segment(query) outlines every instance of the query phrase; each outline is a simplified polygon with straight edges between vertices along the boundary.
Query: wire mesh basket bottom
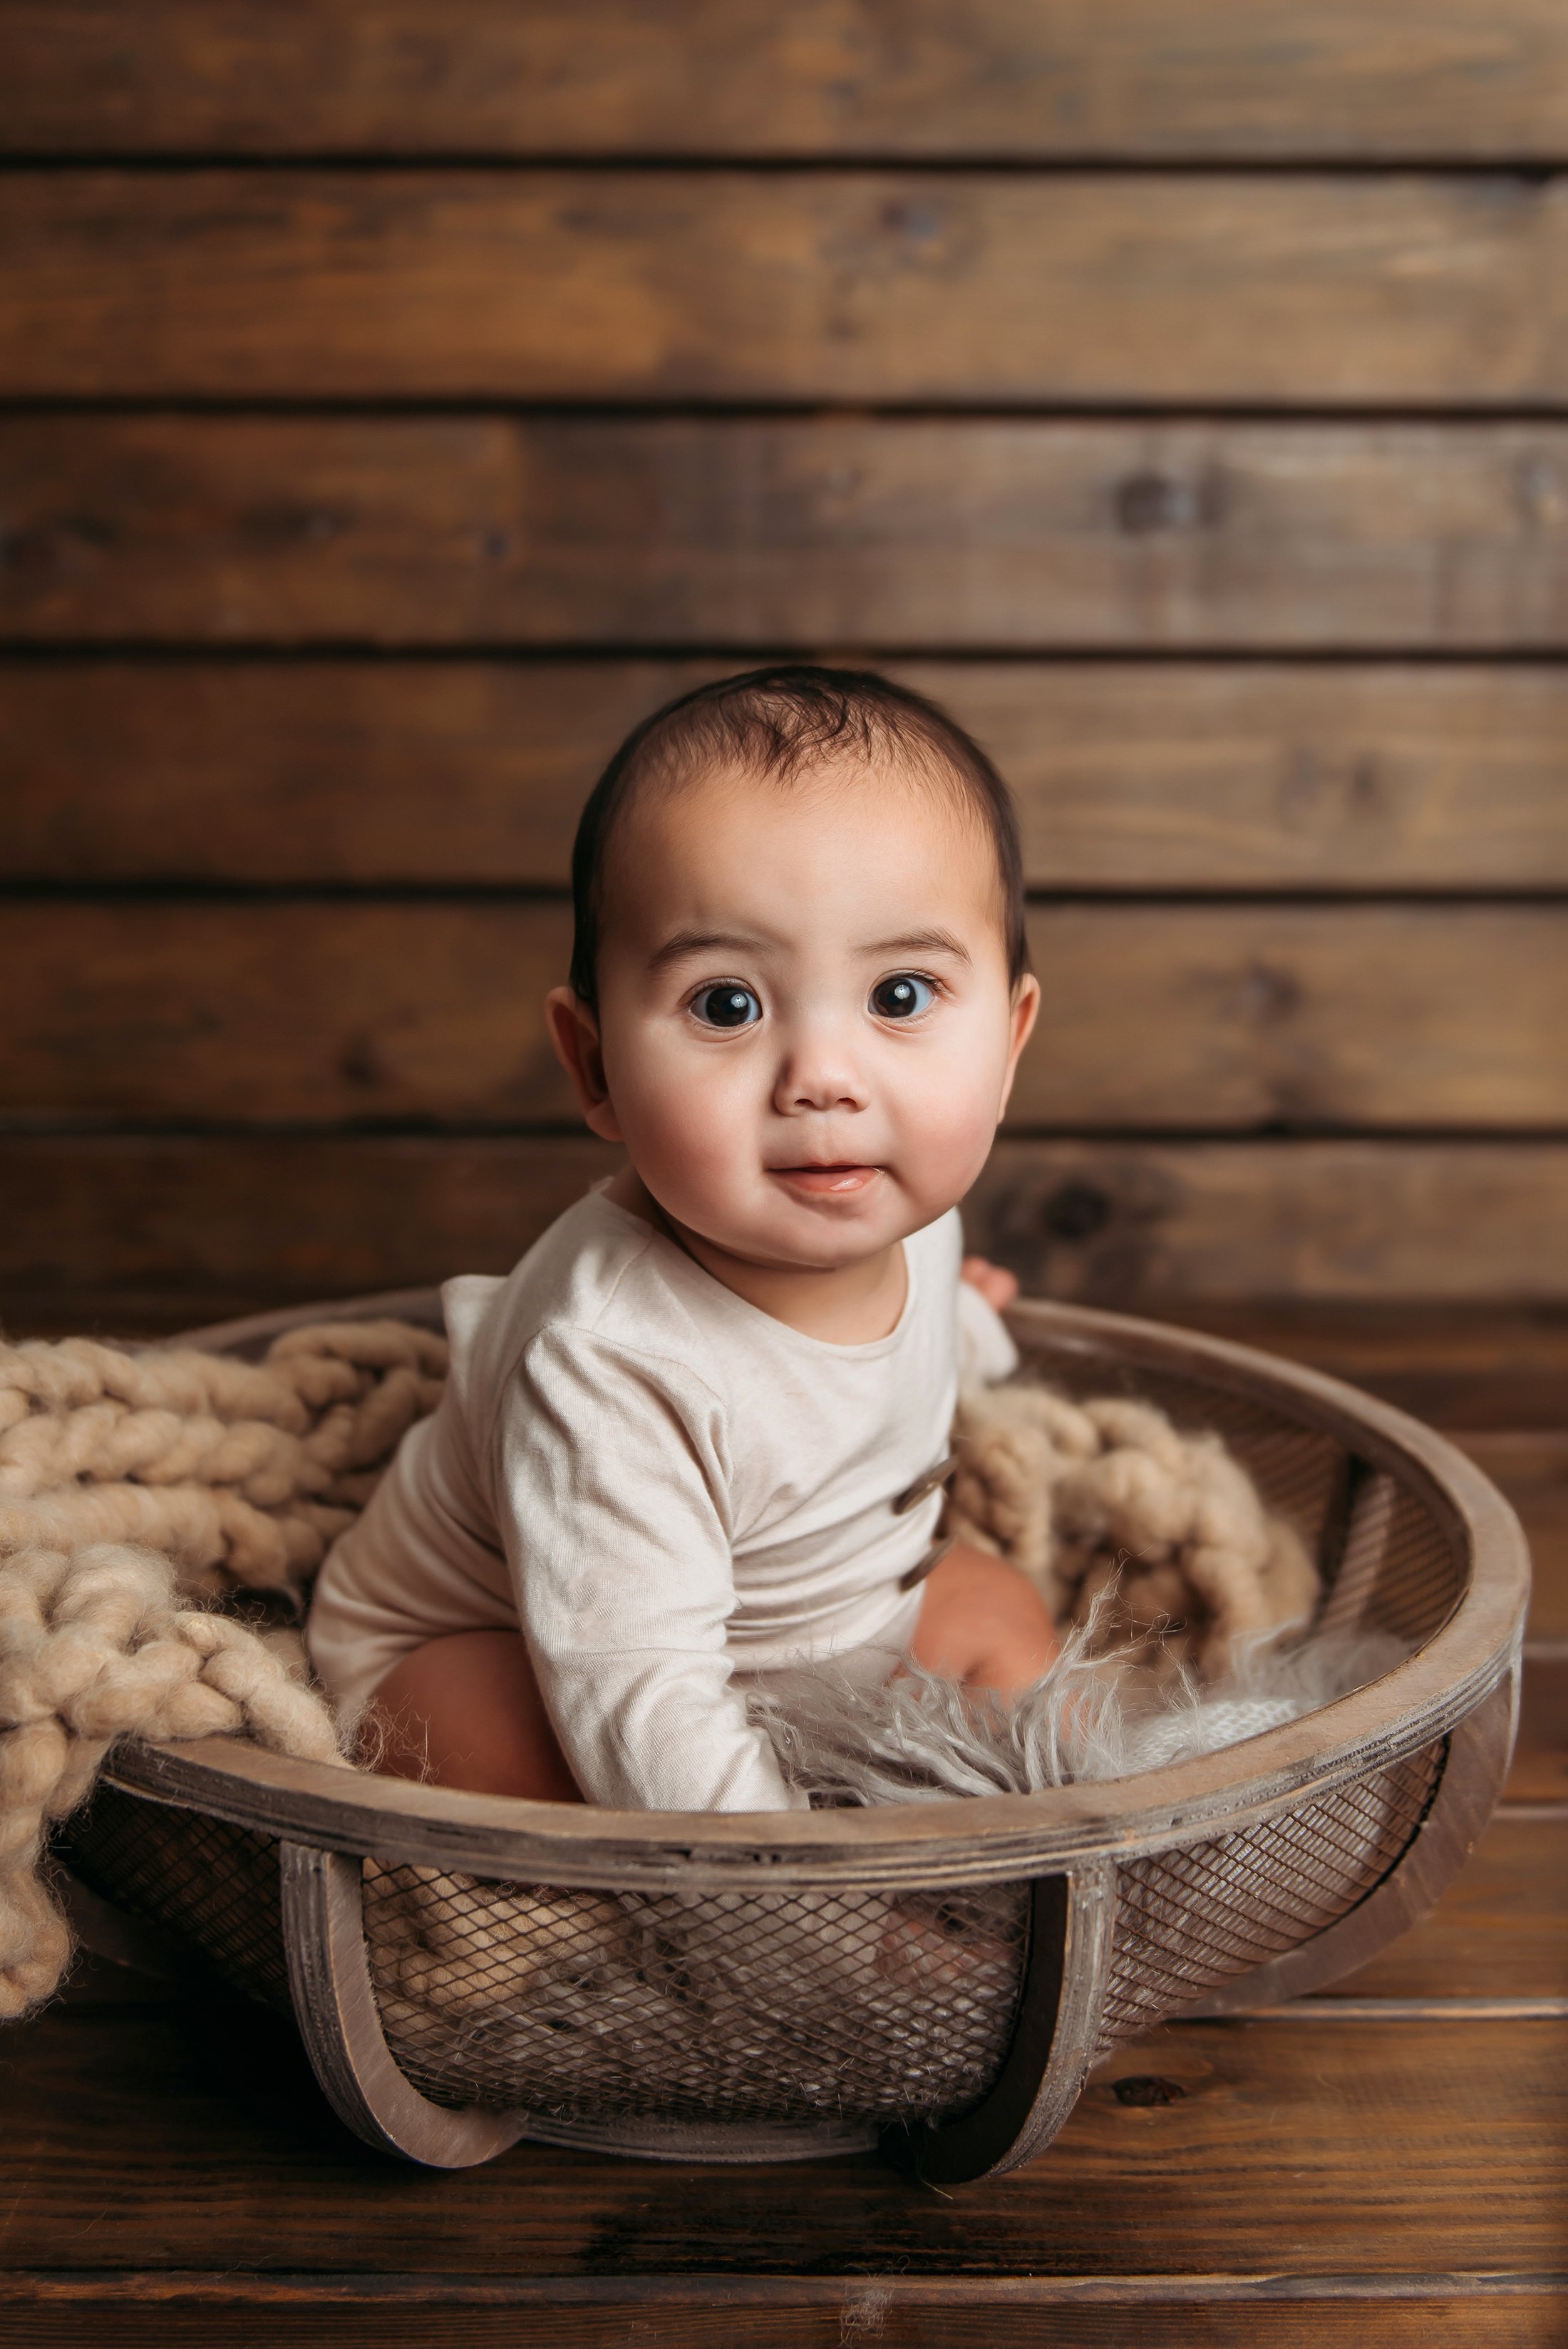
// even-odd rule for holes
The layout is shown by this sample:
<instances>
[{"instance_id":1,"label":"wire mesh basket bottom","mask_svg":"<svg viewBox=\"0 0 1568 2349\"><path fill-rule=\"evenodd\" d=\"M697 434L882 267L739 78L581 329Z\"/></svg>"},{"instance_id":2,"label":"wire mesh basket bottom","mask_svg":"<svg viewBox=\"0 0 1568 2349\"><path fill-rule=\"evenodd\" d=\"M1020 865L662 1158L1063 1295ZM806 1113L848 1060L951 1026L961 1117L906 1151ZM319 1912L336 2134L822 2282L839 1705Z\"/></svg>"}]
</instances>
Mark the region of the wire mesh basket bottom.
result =
<instances>
[{"instance_id":1,"label":"wire mesh basket bottom","mask_svg":"<svg viewBox=\"0 0 1568 2349\"><path fill-rule=\"evenodd\" d=\"M1444 1740L1304 1804L1205 1843L1149 1854L1119 1866L1115 1930L1098 2053L1140 2033L1216 1988L1292 1950L1346 1915L1386 1878L1405 1854L1436 1795L1447 1751Z\"/></svg>"},{"instance_id":2,"label":"wire mesh basket bottom","mask_svg":"<svg viewBox=\"0 0 1568 2349\"><path fill-rule=\"evenodd\" d=\"M864 1889L750 1895L609 1894L495 1886L428 1868L366 1865L366 1926L384 2030L402 2068L433 2100L459 2104L517 2104L574 2121L645 2118L788 2122L835 2117L880 2124L950 2116L976 2103L994 2081L1013 2033L1026 1949L1026 1884L887 1893ZM1346 1915L1397 1866L1426 1813L1441 1775L1440 1744L1239 1832L1125 1863L1118 1869L1118 1916L1100 2040L1102 2049L1147 2029L1213 1987L1290 1950Z\"/></svg>"},{"instance_id":3,"label":"wire mesh basket bottom","mask_svg":"<svg viewBox=\"0 0 1568 2349\"><path fill-rule=\"evenodd\" d=\"M146 1801L110 1785L100 1785L87 1810L72 1818L62 1849L70 1866L92 1889L119 1907L193 1942L220 1978L230 1986L284 2013L293 2013L283 1932L277 1841L202 1813Z\"/></svg>"},{"instance_id":4,"label":"wire mesh basket bottom","mask_svg":"<svg viewBox=\"0 0 1568 2349\"><path fill-rule=\"evenodd\" d=\"M365 1937L383 2026L397 2062L426 2096L450 2106L523 2106L553 2118L594 2124L648 2120L788 2124L835 2119L876 2125L948 2116L975 2105L994 2082L1014 2033L1027 1949L1026 1883L890 1892L860 1887L746 1893L601 1892L484 1882L432 1868L365 1862ZM1122 1861L1099 2047L1116 2044L1337 1921L1383 1880L1406 1851L1437 1791L1445 1748L1440 1742L1315 1798L1210 1841ZM71 1863L105 1895L195 1941L225 1982L285 2012L289 2003L274 1842L250 1830L105 1788L71 1834Z\"/></svg>"},{"instance_id":5,"label":"wire mesh basket bottom","mask_svg":"<svg viewBox=\"0 0 1568 2349\"><path fill-rule=\"evenodd\" d=\"M428 1868L366 1866L366 1930L384 2030L400 2066L428 2097L451 2104L521 2104L558 2119L810 2122L829 2118L883 2123L954 2112L977 2101L995 2075L1013 2033L1026 1940L1027 1888L1020 1883L894 1893L861 1889L745 1893L599 1893L491 1885Z\"/></svg>"},{"instance_id":6,"label":"wire mesh basket bottom","mask_svg":"<svg viewBox=\"0 0 1568 2349\"><path fill-rule=\"evenodd\" d=\"M365 1936L384 2030L397 2063L426 2095L451 2106L521 2105L556 2118L598 2122L639 2118L816 2122L827 2116L890 2122L960 2109L978 2099L995 2075L1013 2033L1026 1945L1027 1887L1022 1883L892 1894L863 1889L709 1895L601 1893L484 1882L418 1866L386 1867L364 1862ZM225 1983L284 2013L291 2011L275 1840L197 1812L167 1807L106 1785L73 1824L65 1854L74 1870L108 1899L193 1942Z\"/></svg>"}]
</instances>

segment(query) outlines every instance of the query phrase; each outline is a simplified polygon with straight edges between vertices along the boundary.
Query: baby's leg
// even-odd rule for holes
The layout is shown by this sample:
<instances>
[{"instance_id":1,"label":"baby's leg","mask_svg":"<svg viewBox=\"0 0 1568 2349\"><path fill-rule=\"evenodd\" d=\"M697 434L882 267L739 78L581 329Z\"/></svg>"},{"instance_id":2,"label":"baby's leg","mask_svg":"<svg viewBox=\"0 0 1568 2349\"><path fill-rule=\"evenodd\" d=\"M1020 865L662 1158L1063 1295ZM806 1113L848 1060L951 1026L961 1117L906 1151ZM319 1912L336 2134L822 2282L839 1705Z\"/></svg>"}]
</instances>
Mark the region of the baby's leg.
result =
<instances>
[{"instance_id":1,"label":"baby's leg","mask_svg":"<svg viewBox=\"0 0 1568 2349\"><path fill-rule=\"evenodd\" d=\"M406 1654L380 1685L373 1702L385 1743L377 1766L382 1773L482 1793L571 1802L583 1800L554 1735L524 1643L518 1632L480 1629L438 1638Z\"/></svg>"},{"instance_id":2,"label":"baby's leg","mask_svg":"<svg viewBox=\"0 0 1568 2349\"><path fill-rule=\"evenodd\" d=\"M1037 1589L1020 1571L997 1557L965 1545L955 1546L929 1576L911 1648L914 1658L926 1671L1011 1698L1028 1687L1045 1672L1060 1649L1053 1621Z\"/></svg>"}]
</instances>

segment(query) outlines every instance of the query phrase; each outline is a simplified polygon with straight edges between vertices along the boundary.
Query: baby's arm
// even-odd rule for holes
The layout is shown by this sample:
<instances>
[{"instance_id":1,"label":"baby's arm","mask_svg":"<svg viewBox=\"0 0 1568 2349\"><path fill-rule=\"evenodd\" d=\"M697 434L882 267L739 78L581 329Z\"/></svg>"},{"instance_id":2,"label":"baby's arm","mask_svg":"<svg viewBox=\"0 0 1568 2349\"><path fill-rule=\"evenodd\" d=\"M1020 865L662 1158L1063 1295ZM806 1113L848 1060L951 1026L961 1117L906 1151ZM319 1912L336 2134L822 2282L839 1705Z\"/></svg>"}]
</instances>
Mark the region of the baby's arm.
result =
<instances>
[{"instance_id":1,"label":"baby's arm","mask_svg":"<svg viewBox=\"0 0 1568 2349\"><path fill-rule=\"evenodd\" d=\"M614 1807L717 1811L804 1808L807 1799L788 1789L764 1733L748 1725L726 1650L727 1620L736 1603L725 1499L724 1418L717 1398L685 1367L577 1330L547 1330L532 1341L509 1387L496 1432L497 1500L525 1640L561 1746L588 1801Z\"/></svg>"},{"instance_id":2,"label":"baby's arm","mask_svg":"<svg viewBox=\"0 0 1568 2349\"><path fill-rule=\"evenodd\" d=\"M980 1257L965 1257L958 1288L958 1362L960 1389L996 1383L1013 1374L1018 1367L1019 1354L997 1309L1011 1302L1018 1288L1015 1278Z\"/></svg>"},{"instance_id":3,"label":"baby's arm","mask_svg":"<svg viewBox=\"0 0 1568 2349\"><path fill-rule=\"evenodd\" d=\"M1019 1282L1016 1274L980 1255L971 1254L964 1257L961 1265L961 1278L979 1292L986 1302L1000 1314L1016 1300L1019 1292Z\"/></svg>"}]
</instances>

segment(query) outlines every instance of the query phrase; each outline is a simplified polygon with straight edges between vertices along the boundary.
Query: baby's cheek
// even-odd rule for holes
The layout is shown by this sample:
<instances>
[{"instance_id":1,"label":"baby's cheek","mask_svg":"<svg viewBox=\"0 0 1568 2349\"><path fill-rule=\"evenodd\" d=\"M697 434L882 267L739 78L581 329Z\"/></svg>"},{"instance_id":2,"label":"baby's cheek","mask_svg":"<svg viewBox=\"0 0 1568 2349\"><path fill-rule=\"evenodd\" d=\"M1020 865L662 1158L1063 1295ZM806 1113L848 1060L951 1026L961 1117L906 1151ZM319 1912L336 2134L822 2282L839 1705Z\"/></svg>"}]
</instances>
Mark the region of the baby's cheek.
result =
<instances>
[{"instance_id":1,"label":"baby's cheek","mask_svg":"<svg viewBox=\"0 0 1568 2349\"><path fill-rule=\"evenodd\" d=\"M971 1072L954 1072L947 1080L902 1105L898 1138L900 1171L909 1187L918 1195L956 1200L979 1174L989 1153L995 1134L997 1087L976 1087Z\"/></svg>"},{"instance_id":2,"label":"baby's cheek","mask_svg":"<svg viewBox=\"0 0 1568 2349\"><path fill-rule=\"evenodd\" d=\"M640 1085L623 1122L633 1160L657 1192L658 1177L702 1191L721 1190L733 1178L738 1152L748 1139L756 1157L756 1106L737 1071L699 1065L649 1072L655 1081Z\"/></svg>"}]
</instances>

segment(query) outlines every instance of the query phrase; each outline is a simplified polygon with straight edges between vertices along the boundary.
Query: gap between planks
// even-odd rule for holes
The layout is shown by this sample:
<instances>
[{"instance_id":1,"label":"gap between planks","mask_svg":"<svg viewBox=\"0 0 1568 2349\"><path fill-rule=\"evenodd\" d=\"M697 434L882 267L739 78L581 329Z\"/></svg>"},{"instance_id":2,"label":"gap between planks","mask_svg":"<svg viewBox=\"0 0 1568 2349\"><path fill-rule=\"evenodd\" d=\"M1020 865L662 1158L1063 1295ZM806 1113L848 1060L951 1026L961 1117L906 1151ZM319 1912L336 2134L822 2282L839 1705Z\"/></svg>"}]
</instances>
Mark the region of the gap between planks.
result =
<instances>
[{"instance_id":1,"label":"gap between planks","mask_svg":"<svg viewBox=\"0 0 1568 2349\"><path fill-rule=\"evenodd\" d=\"M185 2303L234 2306L328 2304L541 2309L674 2305L717 2308L829 2307L868 2315L893 2305L1028 2307L1092 2303L1191 2304L1292 2301L1398 2301L1568 2295L1568 2272L1480 2271L1291 2274L1237 2272L1016 2277L798 2276L498 2277L459 2274L304 2271L235 2272L47 2270L0 2274L0 2309L85 2303L97 2306Z\"/></svg>"},{"instance_id":2,"label":"gap between planks","mask_svg":"<svg viewBox=\"0 0 1568 2349\"><path fill-rule=\"evenodd\" d=\"M1341 1998L1326 1995L1227 2013L1173 2019L1170 2028L1195 2023L1230 2024L1264 2023L1330 2023L1377 2022L1524 2022L1568 2020L1568 1996L1505 1997Z\"/></svg>"}]
</instances>

